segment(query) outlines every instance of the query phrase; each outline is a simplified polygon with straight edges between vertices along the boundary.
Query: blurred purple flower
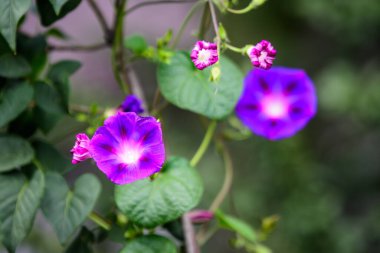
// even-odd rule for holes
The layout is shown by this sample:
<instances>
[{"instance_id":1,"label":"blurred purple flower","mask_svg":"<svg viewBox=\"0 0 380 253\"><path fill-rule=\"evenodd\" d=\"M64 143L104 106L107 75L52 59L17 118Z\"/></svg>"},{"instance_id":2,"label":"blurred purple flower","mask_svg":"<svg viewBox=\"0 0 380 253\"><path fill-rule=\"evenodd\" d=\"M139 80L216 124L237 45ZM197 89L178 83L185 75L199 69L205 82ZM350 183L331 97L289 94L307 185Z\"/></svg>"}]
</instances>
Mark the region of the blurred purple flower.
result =
<instances>
[{"instance_id":1,"label":"blurred purple flower","mask_svg":"<svg viewBox=\"0 0 380 253\"><path fill-rule=\"evenodd\" d=\"M191 53L191 58L196 68L200 70L202 70L207 67L211 65L212 65L218 61L218 55L217 44L209 42L203 41L197 41Z\"/></svg>"},{"instance_id":2,"label":"blurred purple flower","mask_svg":"<svg viewBox=\"0 0 380 253\"><path fill-rule=\"evenodd\" d=\"M165 150L162 135L161 125L154 117L141 117L133 112L118 112L117 114L110 117L105 121L104 126L98 128L90 142L90 152L98 167L110 180L116 184L127 184L148 177L161 169L165 159Z\"/></svg>"},{"instance_id":3,"label":"blurred purple flower","mask_svg":"<svg viewBox=\"0 0 380 253\"><path fill-rule=\"evenodd\" d=\"M272 65L276 55L276 51L269 41L263 40L262 41L251 47L247 50L247 53L253 65L253 66L264 69L270 69Z\"/></svg>"},{"instance_id":4,"label":"blurred purple flower","mask_svg":"<svg viewBox=\"0 0 380 253\"><path fill-rule=\"evenodd\" d=\"M76 141L74 146L71 150L70 152L71 152L73 156L72 160L72 164L76 164L85 160L89 158L91 158L91 156L88 149L89 147L90 140L88 136L87 135L83 133L80 133L76 135Z\"/></svg>"},{"instance_id":5,"label":"blurred purple flower","mask_svg":"<svg viewBox=\"0 0 380 253\"><path fill-rule=\"evenodd\" d=\"M120 106L119 109L124 112L134 112L137 114L143 113L144 111L141 100L139 99L134 95L128 95L124 100Z\"/></svg>"},{"instance_id":6,"label":"blurred purple flower","mask_svg":"<svg viewBox=\"0 0 380 253\"><path fill-rule=\"evenodd\" d=\"M316 113L317 109L317 99L315 89L312 82L303 70L277 67L267 71L256 69L249 72L246 77L244 82L245 88L235 110L237 115L244 124L256 134L272 140L277 140L293 136L296 133L303 128Z\"/></svg>"}]
</instances>

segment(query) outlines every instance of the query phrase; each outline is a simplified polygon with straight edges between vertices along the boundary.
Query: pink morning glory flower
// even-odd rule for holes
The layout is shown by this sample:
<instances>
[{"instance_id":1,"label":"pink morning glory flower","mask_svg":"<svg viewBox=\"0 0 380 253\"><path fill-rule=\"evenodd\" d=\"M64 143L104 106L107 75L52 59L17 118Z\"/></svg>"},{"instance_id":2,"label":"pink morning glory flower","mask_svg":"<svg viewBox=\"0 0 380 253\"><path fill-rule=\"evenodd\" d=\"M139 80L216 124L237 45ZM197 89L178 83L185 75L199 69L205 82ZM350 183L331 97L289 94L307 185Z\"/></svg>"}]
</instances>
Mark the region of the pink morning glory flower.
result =
<instances>
[{"instance_id":1,"label":"pink morning glory flower","mask_svg":"<svg viewBox=\"0 0 380 253\"><path fill-rule=\"evenodd\" d=\"M76 135L76 141L74 147L72 148L70 152L71 152L73 156L72 160L72 164L76 164L92 157L88 150L90 141L89 137L85 134L84 133L80 133Z\"/></svg>"},{"instance_id":2,"label":"pink morning glory flower","mask_svg":"<svg viewBox=\"0 0 380 253\"><path fill-rule=\"evenodd\" d=\"M141 117L133 112L120 112L108 118L99 129L95 133L90 142L89 149L91 155L98 167L110 180L116 184L127 184L150 176L160 170L165 160L165 151L160 123L154 117Z\"/></svg>"},{"instance_id":3,"label":"pink morning glory flower","mask_svg":"<svg viewBox=\"0 0 380 253\"><path fill-rule=\"evenodd\" d=\"M278 67L270 70L265 70L255 69L249 72L244 81L244 90L240 99L235 109L236 114L244 124L256 134L272 140L278 140L292 136L302 129L316 113L317 109L317 98L314 86L311 80L303 70Z\"/></svg>"},{"instance_id":4,"label":"pink morning glory flower","mask_svg":"<svg viewBox=\"0 0 380 253\"><path fill-rule=\"evenodd\" d=\"M118 109L124 112L134 112L137 114L143 113L144 111L141 100L139 99L134 95L128 95L124 100Z\"/></svg>"},{"instance_id":5,"label":"pink morning glory flower","mask_svg":"<svg viewBox=\"0 0 380 253\"><path fill-rule=\"evenodd\" d=\"M195 67L201 70L211 65L212 65L218 61L218 55L217 44L209 42L203 41L197 41L190 55Z\"/></svg>"},{"instance_id":6,"label":"pink morning glory flower","mask_svg":"<svg viewBox=\"0 0 380 253\"><path fill-rule=\"evenodd\" d=\"M247 53L251 61L253 66L264 69L270 69L272 65L276 55L276 51L269 41L263 40L262 41L251 47L247 50Z\"/></svg>"}]
</instances>

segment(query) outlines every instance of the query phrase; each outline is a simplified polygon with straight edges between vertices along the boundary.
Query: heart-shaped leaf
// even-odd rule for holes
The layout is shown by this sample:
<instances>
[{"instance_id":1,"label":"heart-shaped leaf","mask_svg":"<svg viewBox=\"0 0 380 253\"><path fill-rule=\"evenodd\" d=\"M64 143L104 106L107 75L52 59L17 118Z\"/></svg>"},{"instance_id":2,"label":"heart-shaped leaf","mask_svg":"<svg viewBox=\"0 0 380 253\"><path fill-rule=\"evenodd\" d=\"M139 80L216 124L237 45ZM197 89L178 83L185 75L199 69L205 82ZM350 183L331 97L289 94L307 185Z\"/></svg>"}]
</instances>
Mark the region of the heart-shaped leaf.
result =
<instances>
[{"instance_id":1,"label":"heart-shaped leaf","mask_svg":"<svg viewBox=\"0 0 380 253\"><path fill-rule=\"evenodd\" d=\"M28 234L33 224L34 218L43 196L45 180L42 171L35 169L29 180L24 174L19 171L15 171L8 173L0 174L0 234L2 234L2 243L10 252L14 252L17 246Z\"/></svg>"},{"instance_id":2,"label":"heart-shaped leaf","mask_svg":"<svg viewBox=\"0 0 380 253\"><path fill-rule=\"evenodd\" d=\"M168 239L164 237L156 235L149 235L145 236L139 237L128 242L125 246L120 252L121 253L177 253L177 251L176 247L174 243Z\"/></svg>"},{"instance_id":3,"label":"heart-shaped leaf","mask_svg":"<svg viewBox=\"0 0 380 253\"><path fill-rule=\"evenodd\" d=\"M231 61L224 57L220 60L220 66L221 72L220 79L216 81L210 81L211 72L211 67L205 69L201 71L195 68L188 53L178 52L171 59L170 64L160 63L157 74L158 82L163 96L170 102L179 107L205 116L214 119L220 119L229 115L233 110L242 91L242 84L243 76L239 68Z\"/></svg>"},{"instance_id":4,"label":"heart-shaped leaf","mask_svg":"<svg viewBox=\"0 0 380 253\"><path fill-rule=\"evenodd\" d=\"M101 184L95 176L91 174L85 174L79 177L76 181L73 190L70 190L66 183L65 179L57 173L48 173L46 177L46 192L42 204L42 210L45 216L49 221L55 230L61 244L65 244L68 240L84 221L93 208L101 190Z\"/></svg>"},{"instance_id":5,"label":"heart-shaped leaf","mask_svg":"<svg viewBox=\"0 0 380 253\"><path fill-rule=\"evenodd\" d=\"M115 193L115 197L116 203L120 209L130 220L139 225L150 228L160 225L177 218L184 213L197 205L203 193L203 187L200 176L196 170L189 165L188 161L182 158L172 158L167 162L162 170L153 181L149 179L140 180L133 183L120 186L116 186Z\"/></svg>"},{"instance_id":6,"label":"heart-shaped leaf","mask_svg":"<svg viewBox=\"0 0 380 253\"><path fill-rule=\"evenodd\" d=\"M13 51L16 51L16 32L18 23L22 16L26 13L29 8L31 4L31 0L0 0L0 31L3 36L6 40Z\"/></svg>"},{"instance_id":7,"label":"heart-shaped leaf","mask_svg":"<svg viewBox=\"0 0 380 253\"><path fill-rule=\"evenodd\" d=\"M33 88L28 84L23 82L23 83L8 85L1 91L0 108L0 128L6 124L17 117L28 105L31 100L33 96Z\"/></svg>"},{"instance_id":8,"label":"heart-shaped leaf","mask_svg":"<svg viewBox=\"0 0 380 253\"><path fill-rule=\"evenodd\" d=\"M14 136L8 136L0 136L0 172L8 171L29 163L34 157L34 152L30 144L25 140L21 138Z\"/></svg>"}]
</instances>

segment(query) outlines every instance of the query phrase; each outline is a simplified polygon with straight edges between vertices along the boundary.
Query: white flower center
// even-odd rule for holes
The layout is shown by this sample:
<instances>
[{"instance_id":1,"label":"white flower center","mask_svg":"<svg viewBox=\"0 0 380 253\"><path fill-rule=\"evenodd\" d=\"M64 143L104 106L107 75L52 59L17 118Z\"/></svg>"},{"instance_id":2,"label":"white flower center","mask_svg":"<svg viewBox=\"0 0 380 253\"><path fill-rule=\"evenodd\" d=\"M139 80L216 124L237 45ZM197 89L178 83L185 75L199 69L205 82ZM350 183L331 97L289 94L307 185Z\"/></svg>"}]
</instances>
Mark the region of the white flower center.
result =
<instances>
[{"instance_id":1,"label":"white flower center","mask_svg":"<svg viewBox=\"0 0 380 253\"><path fill-rule=\"evenodd\" d=\"M198 60L203 63L207 63L209 60L211 56L211 54L210 50L207 50L203 49L199 51L198 56Z\"/></svg>"},{"instance_id":2,"label":"white flower center","mask_svg":"<svg viewBox=\"0 0 380 253\"><path fill-rule=\"evenodd\" d=\"M268 53L266 51L262 51L260 54L259 58L258 56L259 62L264 62L266 60Z\"/></svg>"},{"instance_id":3,"label":"white flower center","mask_svg":"<svg viewBox=\"0 0 380 253\"><path fill-rule=\"evenodd\" d=\"M128 164L133 164L137 163L141 156L141 152L137 149L129 148L124 148L123 152L120 154L120 158L123 163Z\"/></svg>"},{"instance_id":4,"label":"white flower center","mask_svg":"<svg viewBox=\"0 0 380 253\"><path fill-rule=\"evenodd\" d=\"M269 98L264 98L264 100L262 102L263 111L268 117L273 118L280 118L286 115L288 111L288 106L286 102L284 99L276 97L267 97Z\"/></svg>"}]
</instances>

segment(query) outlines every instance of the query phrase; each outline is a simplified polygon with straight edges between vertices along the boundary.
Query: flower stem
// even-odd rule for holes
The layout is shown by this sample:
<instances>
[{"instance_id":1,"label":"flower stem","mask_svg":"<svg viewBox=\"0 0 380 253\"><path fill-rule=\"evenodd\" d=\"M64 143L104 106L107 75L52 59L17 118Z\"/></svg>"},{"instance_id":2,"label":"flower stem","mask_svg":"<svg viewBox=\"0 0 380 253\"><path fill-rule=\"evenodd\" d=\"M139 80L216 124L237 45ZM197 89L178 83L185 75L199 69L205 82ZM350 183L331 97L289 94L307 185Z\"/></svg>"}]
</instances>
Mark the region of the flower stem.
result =
<instances>
[{"instance_id":1,"label":"flower stem","mask_svg":"<svg viewBox=\"0 0 380 253\"><path fill-rule=\"evenodd\" d=\"M206 151L211 141L215 131L217 125L217 121L213 120L209 125L203 140L202 141L202 142L192 159L191 158L190 165L193 167L195 167L201 159Z\"/></svg>"},{"instance_id":2,"label":"flower stem","mask_svg":"<svg viewBox=\"0 0 380 253\"><path fill-rule=\"evenodd\" d=\"M205 5L203 12L202 17L200 24L198 35L198 39L200 40L204 40L206 32L207 32L211 23L211 17L209 7L209 5Z\"/></svg>"},{"instance_id":3,"label":"flower stem","mask_svg":"<svg viewBox=\"0 0 380 253\"><path fill-rule=\"evenodd\" d=\"M92 220L95 223L104 229L108 231L112 230L111 229L111 224L98 214L96 212L92 211L89 215L88 218Z\"/></svg>"},{"instance_id":4,"label":"flower stem","mask_svg":"<svg viewBox=\"0 0 380 253\"><path fill-rule=\"evenodd\" d=\"M135 5L125 11L125 15L127 15L140 8L145 6L163 4L180 4L185 3L194 2L197 0L160 0L156 1L152 1L142 2Z\"/></svg>"},{"instance_id":5,"label":"flower stem","mask_svg":"<svg viewBox=\"0 0 380 253\"><path fill-rule=\"evenodd\" d=\"M75 51L90 52L107 48L108 46L108 44L104 43L97 43L99 44L85 45L78 45L60 46L56 45L58 46L49 45L47 49L50 51Z\"/></svg>"},{"instance_id":6,"label":"flower stem","mask_svg":"<svg viewBox=\"0 0 380 253\"><path fill-rule=\"evenodd\" d=\"M188 213L185 213L182 217L182 223L184 235L185 235L185 239L186 253L199 253L200 251L196 241L194 228L189 216Z\"/></svg>"},{"instance_id":7,"label":"flower stem","mask_svg":"<svg viewBox=\"0 0 380 253\"><path fill-rule=\"evenodd\" d=\"M233 165L231 155L225 143L221 140L218 140L218 145L221 149L222 154L225 165L225 175L223 184L221 189L216 197L210 206L209 210L214 213L220 206L221 205L228 194L231 188L233 179Z\"/></svg>"},{"instance_id":8,"label":"flower stem","mask_svg":"<svg viewBox=\"0 0 380 253\"><path fill-rule=\"evenodd\" d=\"M216 36L217 48L218 54L220 57L220 48L221 40L220 38L218 24L215 9L212 0L208 0L209 5L210 9L210 13L212 18L212 21Z\"/></svg>"},{"instance_id":9,"label":"flower stem","mask_svg":"<svg viewBox=\"0 0 380 253\"><path fill-rule=\"evenodd\" d=\"M187 27L188 23L191 19L191 18L195 13L199 6L200 7L203 3L204 5L204 1L199 1L193 5L182 22L178 31L175 37L171 46L172 49L176 48L183 34L186 27Z\"/></svg>"},{"instance_id":10,"label":"flower stem","mask_svg":"<svg viewBox=\"0 0 380 253\"><path fill-rule=\"evenodd\" d=\"M244 48L239 48L226 43L224 44L226 47L226 48L234 52L243 54L245 53L244 50L245 52Z\"/></svg>"},{"instance_id":11,"label":"flower stem","mask_svg":"<svg viewBox=\"0 0 380 253\"><path fill-rule=\"evenodd\" d=\"M131 89L130 88L125 75L126 73L124 54L123 41L123 31L124 11L126 4L126 0L116 0L115 5L116 16L115 20L114 29L114 36L112 48L112 65L115 78L124 94L129 94Z\"/></svg>"},{"instance_id":12,"label":"flower stem","mask_svg":"<svg viewBox=\"0 0 380 253\"><path fill-rule=\"evenodd\" d=\"M225 175L223 184L221 189L215 198L210 206L209 211L214 212L219 208L227 196L231 189L233 178L233 165L231 155L225 143L221 139L217 140L217 145L220 149L222 154L225 166ZM208 224L204 224L198 232L197 237L199 245L202 245L216 232L217 228L209 229Z\"/></svg>"},{"instance_id":13,"label":"flower stem","mask_svg":"<svg viewBox=\"0 0 380 253\"><path fill-rule=\"evenodd\" d=\"M110 43L112 40L112 32L110 28L108 26L105 18L99 7L94 0L88 0L88 3L97 18L98 21L104 33L106 43L108 44L112 44Z\"/></svg>"},{"instance_id":14,"label":"flower stem","mask_svg":"<svg viewBox=\"0 0 380 253\"><path fill-rule=\"evenodd\" d=\"M252 10L266 2L266 0L251 0L250 4L246 7L242 9L238 10L229 8L229 7L225 5L223 1L220 2L223 4L227 11L228 11L235 14L242 14L247 13Z\"/></svg>"}]
</instances>

